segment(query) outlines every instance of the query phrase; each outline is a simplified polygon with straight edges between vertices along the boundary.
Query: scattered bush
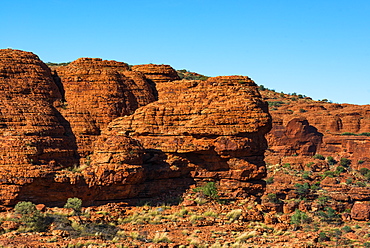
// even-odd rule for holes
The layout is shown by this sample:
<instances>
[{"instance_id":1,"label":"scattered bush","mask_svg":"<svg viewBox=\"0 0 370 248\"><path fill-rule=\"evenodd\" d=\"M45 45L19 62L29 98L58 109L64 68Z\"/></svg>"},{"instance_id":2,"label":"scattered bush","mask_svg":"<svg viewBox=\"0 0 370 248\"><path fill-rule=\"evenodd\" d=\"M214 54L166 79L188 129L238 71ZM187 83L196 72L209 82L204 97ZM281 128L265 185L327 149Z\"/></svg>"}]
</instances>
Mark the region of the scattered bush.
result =
<instances>
[{"instance_id":1,"label":"scattered bush","mask_svg":"<svg viewBox=\"0 0 370 248\"><path fill-rule=\"evenodd\" d=\"M324 156L319 154L315 154L313 157L314 159L325 160L325 157Z\"/></svg>"},{"instance_id":2,"label":"scattered bush","mask_svg":"<svg viewBox=\"0 0 370 248\"><path fill-rule=\"evenodd\" d=\"M284 168L291 169L291 167L290 163L284 163L282 167Z\"/></svg>"},{"instance_id":3,"label":"scattered bush","mask_svg":"<svg viewBox=\"0 0 370 248\"><path fill-rule=\"evenodd\" d=\"M219 199L218 192L215 182L208 182L208 183L201 187L194 188L193 191L196 192L200 192L204 196L209 198L213 200L217 200Z\"/></svg>"},{"instance_id":4,"label":"scattered bush","mask_svg":"<svg viewBox=\"0 0 370 248\"><path fill-rule=\"evenodd\" d=\"M242 209L234 209L236 210L231 210L231 211L227 213L226 218L228 218L231 222L236 220L239 219L239 218L242 214Z\"/></svg>"},{"instance_id":5,"label":"scattered bush","mask_svg":"<svg viewBox=\"0 0 370 248\"><path fill-rule=\"evenodd\" d=\"M352 184L353 180L352 178L348 178L347 180L346 178L346 184L348 185Z\"/></svg>"},{"instance_id":6,"label":"scattered bush","mask_svg":"<svg viewBox=\"0 0 370 248\"><path fill-rule=\"evenodd\" d=\"M29 232L35 232L44 231L46 227L45 218L43 214L38 210L37 210L35 205L31 202L18 202L15 207L15 211L16 213L21 215L21 219L20 220L22 224L20 231Z\"/></svg>"},{"instance_id":7,"label":"scattered bush","mask_svg":"<svg viewBox=\"0 0 370 248\"><path fill-rule=\"evenodd\" d=\"M310 177L310 173L307 171L306 171L302 174L302 178L306 180L310 180L311 178Z\"/></svg>"},{"instance_id":8,"label":"scattered bush","mask_svg":"<svg viewBox=\"0 0 370 248\"><path fill-rule=\"evenodd\" d=\"M266 179L266 184L272 184L274 181L274 177L270 177Z\"/></svg>"},{"instance_id":9,"label":"scattered bush","mask_svg":"<svg viewBox=\"0 0 370 248\"><path fill-rule=\"evenodd\" d=\"M328 177L332 178L336 176L335 172L331 171L325 171L322 177L324 178Z\"/></svg>"},{"instance_id":10,"label":"scattered bush","mask_svg":"<svg viewBox=\"0 0 370 248\"><path fill-rule=\"evenodd\" d=\"M307 214L303 212L298 209L296 209L294 214L291 217L291 224L293 224L299 226L306 223L310 223L311 221L311 220L307 215Z\"/></svg>"},{"instance_id":11,"label":"scattered bush","mask_svg":"<svg viewBox=\"0 0 370 248\"><path fill-rule=\"evenodd\" d=\"M81 213L82 205L82 200L78 198L74 197L76 198L68 198L67 202L64 206L64 208L71 208L74 212L75 215L79 215Z\"/></svg>"},{"instance_id":12,"label":"scattered bush","mask_svg":"<svg viewBox=\"0 0 370 248\"><path fill-rule=\"evenodd\" d=\"M337 162L332 156L328 156L327 159L328 164L331 165L335 165Z\"/></svg>"},{"instance_id":13,"label":"scattered bush","mask_svg":"<svg viewBox=\"0 0 370 248\"><path fill-rule=\"evenodd\" d=\"M168 237L166 232L162 233L156 233L153 239L153 242L156 243L171 243L170 239Z\"/></svg>"},{"instance_id":14,"label":"scattered bush","mask_svg":"<svg viewBox=\"0 0 370 248\"><path fill-rule=\"evenodd\" d=\"M306 196L310 191L310 185L308 183L300 184L296 183L298 184L295 184L295 192L302 197Z\"/></svg>"},{"instance_id":15,"label":"scattered bush","mask_svg":"<svg viewBox=\"0 0 370 248\"><path fill-rule=\"evenodd\" d=\"M324 210L326 211L320 211L318 212L318 216L320 217L322 221L324 221L328 223L331 223L340 222L341 218L340 217L335 211L333 208L329 207L328 207Z\"/></svg>"},{"instance_id":16,"label":"scattered bush","mask_svg":"<svg viewBox=\"0 0 370 248\"><path fill-rule=\"evenodd\" d=\"M285 103L281 101L268 101L269 108L270 107L279 107L283 104Z\"/></svg>"},{"instance_id":17,"label":"scattered bush","mask_svg":"<svg viewBox=\"0 0 370 248\"><path fill-rule=\"evenodd\" d=\"M336 168L336 172L339 174L346 171L346 170L343 166L339 166Z\"/></svg>"},{"instance_id":18,"label":"scattered bush","mask_svg":"<svg viewBox=\"0 0 370 248\"><path fill-rule=\"evenodd\" d=\"M360 187L366 187L366 183L361 181L357 181L359 182L356 182L356 185Z\"/></svg>"},{"instance_id":19,"label":"scattered bush","mask_svg":"<svg viewBox=\"0 0 370 248\"><path fill-rule=\"evenodd\" d=\"M268 201L272 203L279 204L281 203L281 201L277 196L277 195L273 193L269 193L267 196Z\"/></svg>"},{"instance_id":20,"label":"scattered bush","mask_svg":"<svg viewBox=\"0 0 370 248\"><path fill-rule=\"evenodd\" d=\"M350 166L351 162L351 160L346 158L341 158L340 161L340 165L347 168Z\"/></svg>"},{"instance_id":21,"label":"scattered bush","mask_svg":"<svg viewBox=\"0 0 370 248\"><path fill-rule=\"evenodd\" d=\"M346 226L345 225L342 229L342 231L346 233L352 232L354 231L350 228L352 227Z\"/></svg>"},{"instance_id":22,"label":"scattered bush","mask_svg":"<svg viewBox=\"0 0 370 248\"><path fill-rule=\"evenodd\" d=\"M370 172L370 170L367 168L360 168L359 173L360 171L360 174L364 176L368 173Z\"/></svg>"},{"instance_id":23,"label":"scattered bush","mask_svg":"<svg viewBox=\"0 0 370 248\"><path fill-rule=\"evenodd\" d=\"M319 235L318 240L322 242L323 241L330 241L330 237L328 236L326 232L320 232Z\"/></svg>"}]
</instances>

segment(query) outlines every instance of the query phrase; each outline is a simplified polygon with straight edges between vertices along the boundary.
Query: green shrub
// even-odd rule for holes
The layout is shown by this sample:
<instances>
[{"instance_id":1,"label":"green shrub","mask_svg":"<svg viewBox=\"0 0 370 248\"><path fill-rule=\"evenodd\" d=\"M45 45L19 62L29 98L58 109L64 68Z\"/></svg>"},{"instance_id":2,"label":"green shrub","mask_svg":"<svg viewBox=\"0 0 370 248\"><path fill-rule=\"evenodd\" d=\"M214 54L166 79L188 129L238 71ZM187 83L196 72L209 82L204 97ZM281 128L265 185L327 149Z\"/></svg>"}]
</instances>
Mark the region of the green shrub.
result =
<instances>
[{"instance_id":1,"label":"green shrub","mask_svg":"<svg viewBox=\"0 0 370 248\"><path fill-rule=\"evenodd\" d=\"M311 221L311 220L307 215L307 214L303 212L298 209L296 209L294 214L291 217L291 224L297 225L299 226L305 223L310 223Z\"/></svg>"},{"instance_id":2,"label":"green shrub","mask_svg":"<svg viewBox=\"0 0 370 248\"><path fill-rule=\"evenodd\" d=\"M337 163L337 162L332 156L328 156L327 159L327 161L329 165L333 165Z\"/></svg>"},{"instance_id":3,"label":"green shrub","mask_svg":"<svg viewBox=\"0 0 370 248\"><path fill-rule=\"evenodd\" d=\"M348 185L352 184L353 180L352 178L348 178L347 180L346 178L346 184Z\"/></svg>"},{"instance_id":4,"label":"green shrub","mask_svg":"<svg viewBox=\"0 0 370 248\"><path fill-rule=\"evenodd\" d=\"M360 168L359 173L360 171L360 174L364 176L368 173L370 172L370 170L367 168Z\"/></svg>"},{"instance_id":5,"label":"green shrub","mask_svg":"<svg viewBox=\"0 0 370 248\"><path fill-rule=\"evenodd\" d=\"M319 196L317 199L319 205L323 206L326 205L326 204L330 198L327 196Z\"/></svg>"},{"instance_id":6,"label":"green shrub","mask_svg":"<svg viewBox=\"0 0 370 248\"><path fill-rule=\"evenodd\" d=\"M15 207L15 211L16 213L21 215L21 219L20 220L22 224L20 231L31 232L35 232L44 231L46 227L45 218L43 214L38 210L37 210L35 205L31 202L18 202Z\"/></svg>"},{"instance_id":7,"label":"green shrub","mask_svg":"<svg viewBox=\"0 0 370 248\"><path fill-rule=\"evenodd\" d=\"M319 154L315 154L313 157L314 159L325 160L325 157L324 156Z\"/></svg>"},{"instance_id":8,"label":"green shrub","mask_svg":"<svg viewBox=\"0 0 370 248\"><path fill-rule=\"evenodd\" d=\"M285 168L291 169L291 167L290 163L284 163L282 167Z\"/></svg>"},{"instance_id":9,"label":"green shrub","mask_svg":"<svg viewBox=\"0 0 370 248\"><path fill-rule=\"evenodd\" d=\"M281 201L277 196L277 195L273 193L269 193L267 196L267 197L269 201L269 202L277 204L280 204L281 202Z\"/></svg>"},{"instance_id":10,"label":"green shrub","mask_svg":"<svg viewBox=\"0 0 370 248\"><path fill-rule=\"evenodd\" d=\"M205 196L213 200L217 200L219 199L218 192L215 182L208 182L208 183L201 187L194 188L193 191L195 192L199 192L203 194Z\"/></svg>"},{"instance_id":11,"label":"green shrub","mask_svg":"<svg viewBox=\"0 0 370 248\"><path fill-rule=\"evenodd\" d=\"M323 175L323 178L330 177L331 178L335 177L335 173L331 171L325 171Z\"/></svg>"},{"instance_id":12,"label":"green shrub","mask_svg":"<svg viewBox=\"0 0 370 248\"><path fill-rule=\"evenodd\" d=\"M350 166L351 162L351 160L346 158L341 158L340 161L340 165L347 168Z\"/></svg>"},{"instance_id":13,"label":"green shrub","mask_svg":"<svg viewBox=\"0 0 370 248\"><path fill-rule=\"evenodd\" d=\"M82 200L78 198L74 197L76 198L68 198L67 202L64 206L64 208L71 208L74 212L74 214L79 215L81 213L82 205Z\"/></svg>"},{"instance_id":14,"label":"green shrub","mask_svg":"<svg viewBox=\"0 0 370 248\"><path fill-rule=\"evenodd\" d=\"M315 164L314 162L310 162L305 165L310 168L311 166Z\"/></svg>"},{"instance_id":15,"label":"green shrub","mask_svg":"<svg viewBox=\"0 0 370 248\"><path fill-rule=\"evenodd\" d=\"M263 85L260 85L258 89L260 90L258 91L264 91L268 89Z\"/></svg>"},{"instance_id":16,"label":"green shrub","mask_svg":"<svg viewBox=\"0 0 370 248\"><path fill-rule=\"evenodd\" d=\"M344 132L340 135L356 136L356 134L351 132Z\"/></svg>"},{"instance_id":17,"label":"green shrub","mask_svg":"<svg viewBox=\"0 0 370 248\"><path fill-rule=\"evenodd\" d=\"M310 173L307 171L306 171L302 174L302 178L306 180L310 180L311 178L310 177Z\"/></svg>"},{"instance_id":18,"label":"green shrub","mask_svg":"<svg viewBox=\"0 0 370 248\"><path fill-rule=\"evenodd\" d=\"M319 233L319 235L318 240L322 242L323 241L330 241L330 237L326 234L328 233L322 231L322 232Z\"/></svg>"},{"instance_id":19,"label":"green shrub","mask_svg":"<svg viewBox=\"0 0 370 248\"><path fill-rule=\"evenodd\" d=\"M295 184L295 192L302 197L306 195L310 192L310 185L308 183L300 184L296 183L298 184Z\"/></svg>"},{"instance_id":20,"label":"green shrub","mask_svg":"<svg viewBox=\"0 0 370 248\"><path fill-rule=\"evenodd\" d=\"M344 172L346 169L342 166L338 166L336 169L336 171L338 174Z\"/></svg>"},{"instance_id":21,"label":"green shrub","mask_svg":"<svg viewBox=\"0 0 370 248\"><path fill-rule=\"evenodd\" d=\"M320 211L319 210L318 215L322 221L324 221L328 223L340 222L341 218L340 217L335 211L333 208L329 207L328 207L324 210L326 211Z\"/></svg>"},{"instance_id":22,"label":"green shrub","mask_svg":"<svg viewBox=\"0 0 370 248\"><path fill-rule=\"evenodd\" d=\"M342 229L342 231L346 233L352 232L354 231L350 228L352 227L346 226L345 225Z\"/></svg>"},{"instance_id":23,"label":"green shrub","mask_svg":"<svg viewBox=\"0 0 370 248\"><path fill-rule=\"evenodd\" d=\"M362 164L366 161L363 160L358 160L358 164Z\"/></svg>"},{"instance_id":24,"label":"green shrub","mask_svg":"<svg viewBox=\"0 0 370 248\"><path fill-rule=\"evenodd\" d=\"M269 108L270 107L279 107L283 104L285 103L281 101L268 101Z\"/></svg>"},{"instance_id":25,"label":"green shrub","mask_svg":"<svg viewBox=\"0 0 370 248\"><path fill-rule=\"evenodd\" d=\"M272 184L274 181L274 177L270 177L266 179L266 184Z\"/></svg>"},{"instance_id":26,"label":"green shrub","mask_svg":"<svg viewBox=\"0 0 370 248\"><path fill-rule=\"evenodd\" d=\"M366 183L361 181L357 181L359 182L356 182L356 185L360 187L366 187Z\"/></svg>"},{"instance_id":27,"label":"green shrub","mask_svg":"<svg viewBox=\"0 0 370 248\"><path fill-rule=\"evenodd\" d=\"M320 183L322 182L318 181L314 183L313 183L310 188L312 189L310 190L318 190L320 187Z\"/></svg>"}]
</instances>

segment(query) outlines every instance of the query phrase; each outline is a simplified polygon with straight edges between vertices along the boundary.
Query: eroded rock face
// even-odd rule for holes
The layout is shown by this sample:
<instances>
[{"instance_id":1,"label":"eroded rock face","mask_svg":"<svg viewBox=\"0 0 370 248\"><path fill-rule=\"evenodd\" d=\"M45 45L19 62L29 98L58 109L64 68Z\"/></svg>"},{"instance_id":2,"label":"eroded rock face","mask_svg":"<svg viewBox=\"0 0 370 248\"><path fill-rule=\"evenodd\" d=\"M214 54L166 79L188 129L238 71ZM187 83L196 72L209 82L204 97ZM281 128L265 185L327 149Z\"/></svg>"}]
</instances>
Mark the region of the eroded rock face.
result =
<instances>
[{"instance_id":1,"label":"eroded rock face","mask_svg":"<svg viewBox=\"0 0 370 248\"><path fill-rule=\"evenodd\" d=\"M98 138L102 130L115 118L131 114L138 108L156 100L155 94L155 89L145 77L142 73L129 71L129 67L126 63L99 59L85 58L81 58L71 63L67 66L57 67L55 78L61 82L63 97L63 102L61 102L59 109L62 114L70 124L74 134L76 136L79 150L81 157L85 157L92 153L93 142Z\"/></svg>"},{"instance_id":2,"label":"eroded rock face","mask_svg":"<svg viewBox=\"0 0 370 248\"><path fill-rule=\"evenodd\" d=\"M232 76L211 78L206 81L176 81L157 84L159 100L137 110L133 115L116 119L110 123L104 135L126 135L140 142L147 151L147 156L144 162L150 172L147 179L158 180L158 176L164 179L181 176L194 178L196 180L216 180L220 182L221 192L232 194L236 196L244 196L250 193L262 192L263 184L261 180L266 174L263 158L267 143L263 136L271 129L271 120L265 103L261 99L254 82L247 77Z\"/></svg>"},{"instance_id":3,"label":"eroded rock face","mask_svg":"<svg viewBox=\"0 0 370 248\"><path fill-rule=\"evenodd\" d=\"M355 202L351 211L351 218L357 220L363 221L367 221L370 220L370 203L368 202Z\"/></svg>"},{"instance_id":4,"label":"eroded rock face","mask_svg":"<svg viewBox=\"0 0 370 248\"><path fill-rule=\"evenodd\" d=\"M44 177L55 171L79 163L75 152L76 146L74 137L63 116L52 106L62 98L57 86L54 82L49 68L34 54L16 50L6 49L0 51L0 204L12 204L22 186L33 182L35 178Z\"/></svg>"},{"instance_id":5,"label":"eroded rock face","mask_svg":"<svg viewBox=\"0 0 370 248\"><path fill-rule=\"evenodd\" d=\"M62 206L70 197L80 197L86 205L137 197L152 197L162 193L180 192L196 182L216 181L222 194L235 197L244 197L248 195L261 195L264 189L265 165L263 159L267 145L264 135L271 129L271 118L254 82L247 77L238 76L210 78L206 81L179 81L175 70L165 65L145 65L133 67L132 72L126 63L85 58L74 61L67 66L54 67L52 72L35 54L14 50L1 50L0 55L0 194L0 205L13 205L19 201L30 201L51 206Z\"/></svg>"},{"instance_id":6,"label":"eroded rock face","mask_svg":"<svg viewBox=\"0 0 370 248\"><path fill-rule=\"evenodd\" d=\"M266 90L262 92L263 98L270 102L270 112L273 120L273 127L272 132L268 135L269 151L267 154L267 162L272 164L281 163L285 156L299 156L301 161L315 154L320 154L326 157L331 156L338 161L343 157L347 158L352 160L351 168L358 169L362 167L370 168L370 158L368 154L370 150L370 137L365 135L359 135L363 133L370 134L370 105L364 105L338 104L313 100L309 98L300 97L278 93ZM297 119L307 120L305 125L299 127ZM360 165L356 161L363 161Z\"/></svg>"},{"instance_id":7,"label":"eroded rock face","mask_svg":"<svg viewBox=\"0 0 370 248\"><path fill-rule=\"evenodd\" d=\"M146 64L144 65L136 65L131 67L132 71L138 72L142 72L149 79L156 83L167 82L171 81L178 80L180 79L177 73L171 66L167 65Z\"/></svg>"}]
</instances>

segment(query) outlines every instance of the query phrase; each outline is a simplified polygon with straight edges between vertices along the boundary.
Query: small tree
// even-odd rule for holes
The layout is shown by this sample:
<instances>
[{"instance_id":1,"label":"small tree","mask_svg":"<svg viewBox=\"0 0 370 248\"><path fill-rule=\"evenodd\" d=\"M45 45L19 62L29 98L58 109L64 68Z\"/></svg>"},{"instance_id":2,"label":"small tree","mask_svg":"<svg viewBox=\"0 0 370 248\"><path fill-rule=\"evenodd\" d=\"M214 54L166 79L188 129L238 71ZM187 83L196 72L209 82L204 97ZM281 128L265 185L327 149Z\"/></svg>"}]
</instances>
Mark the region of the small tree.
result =
<instances>
[{"instance_id":1,"label":"small tree","mask_svg":"<svg viewBox=\"0 0 370 248\"><path fill-rule=\"evenodd\" d=\"M34 232L42 231L46 228L45 221L45 219L43 215L39 210L37 210L35 205L31 202L18 202L15 207L15 211L16 213L21 215L21 220L23 227L22 231L31 232L36 231Z\"/></svg>"},{"instance_id":2,"label":"small tree","mask_svg":"<svg viewBox=\"0 0 370 248\"><path fill-rule=\"evenodd\" d=\"M300 184L296 183L298 184L295 184L295 192L303 198L305 196L310 192L310 185L308 183Z\"/></svg>"},{"instance_id":3,"label":"small tree","mask_svg":"<svg viewBox=\"0 0 370 248\"><path fill-rule=\"evenodd\" d=\"M299 226L305 223L310 223L311 221L311 220L307 215L307 214L303 212L298 209L296 209L294 214L291 217L291 224L293 224L297 226Z\"/></svg>"},{"instance_id":4,"label":"small tree","mask_svg":"<svg viewBox=\"0 0 370 248\"><path fill-rule=\"evenodd\" d=\"M82 200L78 198L74 197L76 198L68 198L67 202L64 206L64 208L71 208L74 212L75 215L80 215L81 213L82 204Z\"/></svg>"},{"instance_id":5,"label":"small tree","mask_svg":"<svg viewBox=\"0 0 370 248\"><path fill-rule=\"evenodd\" d=\"M319 154L315 154L313 157L314 159L325 160L325 157L323 155Z\"/></svg>"},{"instance_id":6,"label":"small tree","mask_svg":"<svg viewBox=\"0 0 370 248\"><path fill-rule=\"evenodd\" d=\"M208 182L208 183L201 187L194 188L193 191L195 192L199 192L205 196L213 200L219 200L218 191L215 182Z\"/></svg>"},{"instance_id":7,"label":"small tree","mask_svg":"<svg viewBox=\"0 0 370 248\"><path fill-rule=\"evenodd\" d=\"M350 166L351 162L351 160L346 158L341 158L340 161L340 165L347 168L348 167Z\"/></svg>"},{"instance_id":8,"label":"small tree","mask_svg":"<svg viewBox=\"0 0 370 248\"><path fill-rule=\"evenodd\" d=\"M337 162L332 156L328 156L327 159L327 161L329 165L333 165L337 163Z\"/></svg>"}]
</instances>

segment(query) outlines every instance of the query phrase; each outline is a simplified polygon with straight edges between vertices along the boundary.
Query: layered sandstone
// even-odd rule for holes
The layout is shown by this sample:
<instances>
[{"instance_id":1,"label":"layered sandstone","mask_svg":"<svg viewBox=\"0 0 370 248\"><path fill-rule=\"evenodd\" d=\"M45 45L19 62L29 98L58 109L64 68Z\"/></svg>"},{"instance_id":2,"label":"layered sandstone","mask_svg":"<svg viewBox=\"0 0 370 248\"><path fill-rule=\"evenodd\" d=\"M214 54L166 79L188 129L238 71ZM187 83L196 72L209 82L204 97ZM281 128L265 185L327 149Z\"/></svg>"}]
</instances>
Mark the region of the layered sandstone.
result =
<instances>
[{"instance_id":1,"label":"layered sandstone","mask_svg":"<svg viewBox=\"0 0 370 248\"><path fill-rule=\"evenodd\" d=\"M143 73L149 79L156 83L166 82L171 81L178 80L180 79L177 73L171 66L167 65L146 64L142 65L136 65L131 67L132 71L139 72Z\"/></svg>"},{"instance_id":2,"label":"layered sandstone","mask_svg":"<svg viewBox=\"0 0 370 248\"><path fill-rule=\"evenodd\" d=\"M70 128L61 114L52 106L61 99L60 91L54 82L49 68L34 54L16 50L6 49L0 51L0 168L0 204L13 204L13 200L17 198L22 186L31 183L37 178L45 177L56 170L71 166L78 162L75 152L76 144Z\"/></svg>"},{"instance_id":3,"label":"layered sandstone","mask_svg":"<svg viewBox=\"0 0 370 248\"><path fill-rule=\"evenodd\" d=\"M358 170L361 166L370 168L370 157L367 155L370 151L370 109L370 105L363 105L339 104L320 101L314 101L306 97L298 97L294 95L288 95L267 90L262 92L263 98L270 103L270 110L273 120L273 128L271 133L267 137L270 146L267 158L268 162L277 163L285 156L311 156L315 154L320 154L326 157L331 156L338 161L343 157L351 159L353 168ZM306 121L306 130L301 128L292 126L297 118ZM311 133L308 137L307 128L311 129ZM294 135L290 134L289 130L294 130ZM356 163L363 160L361 164Z\"/></svg>"},{"instance_id":4,"label":"layered sandstone","mask_svg":"<svg viewBox=\"0 0 370 248\"><path fill-rule=\"evenodd\" d=\"M247 77L234 76L210 78L206 81L178 81L157 83L159 100L137 110L133 115L116 119L110 123L105 135L117 135L128 136L140 142L147 152L147 156L144 161L149 172L148 180L153 180L173 178L181 176L202 180L216 180L220 182L221 193L232 193L236 196L243 196L254 191L261 193L263 186L261 179L266 175L264 160L264 151L267 145L264 135L271 129L271 121L267 110L267 106L260 96L254 82Z\"/></svg>"},{"instance_id":5,"label":"layered sandstone","mask_svg":"<svg viewBox=\"0 0 370 248\"><path fill-rule=\"evenodd\" d=\"M102 130L115 118L131 114L138 108L156 100L155 95L155 89L142 73L129 71L129 67L126 63L114 61L108 61L100 59L82 58L71 63L67 66L56 67L55 79L61 83L63 98L61 103L59 109L62 114L70 124L77 141L78 146L81 157L85 157L92 153L92 147L94 142L99 136Z\"/></svg>"},{"instance_id":6,"label":"layered sandstone","mask_svg":"<svg viewBox=\"0 0 370 248\"><path fill-rule=\"evenodd\" d=\"M1 98L0 121L1 157L0 172L1 204L11 205L19 201L29 201L51 205L63 205L68 198L80 197L86 205L110 201L119 201L134 197L152 197L162 193L169 195L186 189L196 182L216 181L224 195L243 196L262 193L264 186L262 179L266 174L263 158L267 145L264 135L271 129L271 122L266 103L262 100L255 83L247 77L240 76L211 78L206 81L180 81L176 71L167 65L148 65L134 66L132 71L126 63L86 58L79 59L65 66L54 67L52 72L35 54L14 50L0 50L0 82Z\"/></svg>"}]
</instances>

